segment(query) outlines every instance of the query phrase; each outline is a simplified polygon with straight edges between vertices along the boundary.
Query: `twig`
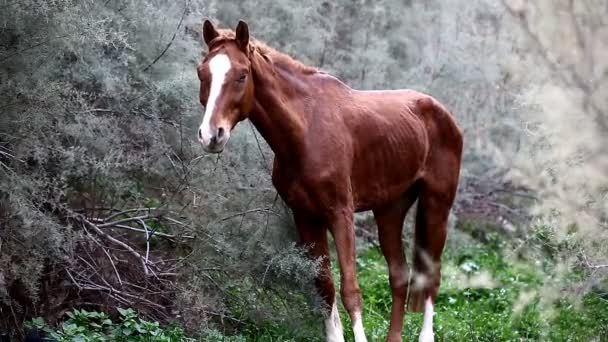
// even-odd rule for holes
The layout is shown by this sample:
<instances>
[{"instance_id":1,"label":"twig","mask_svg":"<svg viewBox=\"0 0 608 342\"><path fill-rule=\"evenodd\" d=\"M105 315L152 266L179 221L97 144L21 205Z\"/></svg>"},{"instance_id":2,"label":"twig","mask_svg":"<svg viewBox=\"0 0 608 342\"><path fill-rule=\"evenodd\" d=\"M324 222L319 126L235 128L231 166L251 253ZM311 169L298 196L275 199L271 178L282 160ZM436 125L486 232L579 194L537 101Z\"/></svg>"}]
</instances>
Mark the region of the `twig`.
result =
<instances>
[{"instance_id":1,"label":"twig","mask_svg":"<svg viewBox=\"0 0 608 342\"><path fill-rule=\"evenodd\" d=\"M269 208L254 208L256 209L252 209L236 213L222 218L216 221L221 222L226 221L230 219L244 215L251 213L258 212L267 212L276 214L277 216L281 216L280 215L274 212Z\"/></svg>"},{"instance_id":2,"label":"twig","mask_svg":"<svg viewBox=\"0 0 608 342\"><path fill-rule=\"evenodd\" d=\"M590 265L586 266L589 268L596 269L604 268L608 268L608 264L602 264L598 265Z\"/></svg>"},{"instance_id":3,"label":"twig","mask_svg":"<svg viewBox=\"0 0 608 342\"><path fill-rule=\"evenodd\" d=\"M131 217L119 220L98 225L99 228L104 228L112 226L119 224L136 221L141 220L152 218L148 215L144 215L146 216L141 216Z\"/></svg>"},{"instance_id":4,"label":"twig","mask_svg":"<svg viewBox=\"0 0 608 342\"><path fill-rule=\"evenodd\" d=\"M150 245L150 238L149 231L147 226L143 220L138 220L139 223L144 227L146 238L146 247L145 264L147 264L149 259Z\"/></svg>"},{"instance_id":5,"label":"twig","mask_svg":"<svg viewBox=\"0 0 608 342\"><path fill-rule=\"evenodd\" d=\"M12 301L9 297L9 307L11 311L12 317L15 325L22 335L23 335L24 332L23 331L20 324L19 325L12 303Z\"/></svg>"},{"instance_id":6,"label":"twig","mask_svg":"<svg viewBox=\"0 0 608 342\"><path fill-rule=\"evenodd\" d=\"M94 108L90 109L77 112L79 114L83 114L101 112L115 112L115 111L111 109L97 108Z\"/></svg>"},{"instance_id":7,"label":"twig","mask_svg":"<svg viewBox=\"0 0 608 342\"><path fill-rule=\"evenodd\" d=\"M267 162L264 154L262 150L261 145L259 140L255 129L252 123L249 120L249 125L252 132L258 148L260 154L262 158L264 164L264 168L269 172L270 172L269 166Z\"/></svg>"},{"instance_id":8,"label":"twig","mask_svg":"<svg viewBox=\"0 0 608 342\"><path fill-rule=\"evenodd\" d=\"M590 269L595 269L608 268L608 264L602 264L592 265L589 261L585 252L583 251L580 252L583 258L584 258L585 266L586 267Z\"/></svg>"},{"instance_id":9,"label":"twig","mask_svg":"<svg viewBox=\"0 0 608 342\"><path fill-rule=\"evenodd\" d=\"M159 304L153 302L145 298L129 293L119 290L110 285L102 276L101 279L106 285L106 286L94 283L87 279L85 279L86 283L82 283L77 281L70 271L66 269L67 274L72 280L75 286L79 288L79 290L88 290L107 291L110 296L114 295L113 299L114 298L131 304L125 297L133 298L152 306L159 308L164 309L165 307Z\"/></svg>"},{"instance_id":10,"label":"twig","mask_svg":"<svg viewBox=\"0 0 608 342\"><path fill-rule=\"evenodd\" d=\"M123 283L119 273L113 261L111 256L107 250L105 249L107 248L102 248L102 249L108 258L114 270L121 287L123 286Z\"/></svg>"},{"instance_id":11,"label":"twig","mask_svg":"<svg viewBox=\"0 0 608 342\"><path fill-rule=\"evenodd\" d=\"M269 261L262 278L261 283L262 287L264 284L267 273L269 270L274 260L274 255Z\"/></svg>"},{"instance_id":12,"label":"twig","mask_svg":"<svg viewBox=\"0 0 608 342\"><path fill-rule=\"evenodd\" d=\"M502 209L520 218L522 218L526 216L526 215L521 213L516 210L505 205L504 204L491 201L489 201L485 202L489 205Z\"/></svg>"},{"instance_id":13,"label":"twig","mask_svg":"<svg viewBox=\"0 0 608 342\"><path fill-rule=\"evenodd\" d=\"M91 240L100 248L101 248L108 258L119 282L121 286L123 285L122 280L118 271L113 261L111 256L105 247L101 245L101 243L91 235Z\"/></svg>"},{"instance_id":14,"label":"twig","mask_svg":"<svg viewBox=\"0 0 608 342\"><path fill-rule=\"evenodd\" d=\"M497 188L495 189L494 189L490 192L502 192L510 194L514 196L526 198L536 200L538 201L540 199L536 196L528 193L515 191L502 188Z\"/></svg>"},{"instance_id":15,"label":"twig","mask_svg":"<svg viewBox=\"0 0 608 342\"><path fill-rule=\"evenodd\" d=\"M18 51L8 55L0 59L0 62L4 62L9 59L13 57L21 54L26 51L34 49L38 47L46 44L56 39L60 39L68 37L70 35L61 35L63 36L59 36L48 38L41 42L30 46Z\"/></svg>"},{"instance_id":16,"label":"twig","mask_svg":"<svg viewBox=\"0 0 608 342\"><path fill-rule=\"evenodd\" d=\"M80 218L84 221L83 222L93 229L100 235L112 242L124 248L137 258L141 260L143 265L146 276L148 276L150 271L147 263L144 257L130 246L122 241L118 240L104 232L97 226L84 218Z\"/></svg>"},{"instance_id":17,"label":"twig","mask_svg":"<svg viewBox=\"0 0 608 342\"><path fill-rule=\"evenodd\" d=\"M184 10L182 16L174 33L171 39L160 54L147 66L141 71L145 72L146 71L156 63L168 50L172 44L175 39L178 32L182 24L188 9L189 1L187 0L185 3Z\"/></svg>"},{"instance_id":18,"label":"twig","mask_svg":"<svg viewBox=\"0 0 608 342\"><path fill-rule=\"evenodd\" d=\"M72 275L70 271L66 268L65 269L65 270L68 275L71 279L72 281L79 289L80 290L82 289L80 285L81 284L77 282Z\"/></svg>"},{"instance_id":19,"label":"twig","mask_svg":"<svg viewBox=\"0 0 608 342\"><path fill-rule=\"evenodd\" d=\"M116 217L129 213L143 211L147 211L149 212L157 209L158 208L150 207L148 208L138 208L120 211L116 213L111 215L104 219L104 222L107 222L111 220ZM113 210L115 209L110 209Z\"/></svg>"},{"instance_id":20,"label":"twig","mask_svg":"<svg viewBox=\"0 0 608 342\"><path fill-rule=\"evenodd\" d=\"M154 231L150 236L150 237L154 236L158 236L163 237L170 239L182 238L187 239L195 239L193 238L195 237L186 235L180 236L173 235ZM143 233L145 233L145 230L136 228L130 226L122 225L117 225L113 227L107 227L110 228L119 228L133 231Z\"/></svg>"}]
</instances>

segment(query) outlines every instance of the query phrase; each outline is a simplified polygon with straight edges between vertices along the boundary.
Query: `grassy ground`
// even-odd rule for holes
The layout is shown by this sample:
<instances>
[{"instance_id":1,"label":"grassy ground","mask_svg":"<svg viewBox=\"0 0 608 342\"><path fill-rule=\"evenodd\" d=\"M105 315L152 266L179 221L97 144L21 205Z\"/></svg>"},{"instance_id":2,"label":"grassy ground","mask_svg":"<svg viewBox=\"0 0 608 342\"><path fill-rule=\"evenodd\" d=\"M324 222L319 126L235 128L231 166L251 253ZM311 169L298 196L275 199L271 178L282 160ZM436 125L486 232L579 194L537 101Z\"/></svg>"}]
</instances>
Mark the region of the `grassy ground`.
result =
<instances>
[{"instance_id":1,"label":"grassy ground","mask_svg":"<svg viewBox=\"0 0 608 342\"><path fill-rule=\"evenodd\" d=\"M572 303L564 302L559 303L553 319L544 317L536 298L515 314L514 305L523 293L529 293L539 288L543 280L530 265L513 263L503 256L495 243L483 244L479 243L458 249L450 249L446 251L441 290L435 309L434 329L437 341L517 341L528 340L575 341L608 340L608 301L597 294L591 294L585 297L581 307L575 308ZM364 323L368 337L374 341L382 340L388 329L388 318L390 314L390 291L387 285L386 267L383 258L377 249L373 248L368 250L359 257L360 281L362 285L366 313ZM422 313L407 313L404 325L404 341L416 341L422 325ZM349 330L346 335L352 340L352 335Z\"/></svg>"},{"instance_id":2,"label":"grassy ground","mask_svg":"<svg viewBox=\"0 0 608 342\"><path fill-rule=\"evenodd\" d=\"M535 292L539 291L552 267L543 260L515 261L511 256L513 249L505 243L505 239L493 234L485 234L484 242L469 238L452 239L446 248L444 256L440 294L435 309L434 328L437 341L608 341L608 296L599 292L589 294L578 304L559 298L550 306L555 310L549 311L540 304ZM358 254L358 275L364 302L364 324L367 337L371 341L382 341L386 336L390 314L391 297L385 261L377 247L369 247ZM250 328L245 339L255 341L311 340L291 335L288 324L276 323L257 325ZM422 313L407 313L404 325L404 341L417 341L422 321ZM351 326L346 312L340 307L344 328ZM353 341L352 331L345 329L347 340ZM527 305L519 305L525 297ZM333 267L337 276L337 266ZM318 326L310 330L319 330Z\"/></svg>"}]
</instances>

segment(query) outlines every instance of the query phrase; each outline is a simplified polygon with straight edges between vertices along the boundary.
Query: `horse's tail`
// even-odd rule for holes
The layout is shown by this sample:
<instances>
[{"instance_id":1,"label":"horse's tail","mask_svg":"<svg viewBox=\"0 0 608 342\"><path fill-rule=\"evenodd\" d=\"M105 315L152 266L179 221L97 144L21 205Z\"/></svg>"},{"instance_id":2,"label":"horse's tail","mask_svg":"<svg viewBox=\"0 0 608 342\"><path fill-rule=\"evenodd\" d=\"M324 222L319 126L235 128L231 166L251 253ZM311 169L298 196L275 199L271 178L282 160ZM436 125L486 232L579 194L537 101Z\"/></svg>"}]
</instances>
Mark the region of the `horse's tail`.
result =
<instances>
[{"instance_id":1,"label":"horse's tail","mask_svg":"<svg viewBox=\"0 0 608 342\"><path fill-rule=\"evenodd\" d=\"M413 254L413 264L411 269L408 290L407 306L409 311L414 312L423 312L426 300L429 296L429 289L433 280L432 272L433 262L427 253L425 246L428 241L431 237L428 231L424 221L425 212L420 203L419 197L416 213L414 238L412 250Z\"/></svg>"},{"instance_id":2,"label":"horse's tail","mask_svg":"<svg viewBox=\"0 0 608 342\"><path fill-rule=\"evenodd\" d=\"M417 102L419 109L428 120L432 120L431 143L434 145L427 159L427 171L420 181L419 186L413 248L413 265L408 288L408 310L415 312L424 312L426 302L429 298L436 299L440 281L441 256L444 247L447 230L447 220L455 197L463 145L462 132L453 115L440 102L429 96L422 96ZM451 164L453 172L445 173L440 167L447 167ZM449 161L446 166L443 161Z\"/></svg>"}]
</instances>

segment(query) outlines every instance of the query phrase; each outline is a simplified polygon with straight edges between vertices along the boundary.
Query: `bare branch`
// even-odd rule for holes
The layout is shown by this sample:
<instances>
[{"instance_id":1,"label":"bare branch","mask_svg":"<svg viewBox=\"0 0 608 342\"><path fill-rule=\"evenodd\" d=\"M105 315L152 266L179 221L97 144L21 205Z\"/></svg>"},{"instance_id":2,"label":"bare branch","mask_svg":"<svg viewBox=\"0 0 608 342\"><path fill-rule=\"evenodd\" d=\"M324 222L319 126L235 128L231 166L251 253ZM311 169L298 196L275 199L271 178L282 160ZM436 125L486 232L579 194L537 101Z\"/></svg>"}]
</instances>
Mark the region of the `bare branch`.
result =
<instances>
[{"instance_id":1,"label":"bare branch","mask_svg":"<svg viewBox=\"0 0 608 342\"><path fill-rule=\"evenodd\" d=\"M140 220L144 220L152 217L148 215L143 215L145 216L141 216L131 217L127 218L116 221L106 223L98 225L99 228L104 228L113 226L124 223L132 222L136 222Z\"/></svg>"},{"instance_id":2,"label":"bare branch","mask_svg":"<svg viewBox=\"0 0 608 342\"><path fill-rule=\"evenodd\" d=\"M163 237L169 239L183 238L184 239L195 239L193 238L195 237L186 235L180 236L173 235L160 232L153 231L150 236L150 237L157 236ZM136 228L130 226L124 225L115 225L117 226L107 227L110 228L119 228L133 231L141 233L145 233L145 230Z\"/></svg>"},{"instance_id":3,"label":"bare branch","mask_svg":"<svg viewBox=\"0 0 608 342\"><path fill-rule=\"evenodd\" d=\"M149 231L147 226L143 220L138 220L139 223L144 227L146 238L146 247L145 264L147 264L149 259L150 245L150 238Z\"/></svg>"},{"instance_id":4,"label":"bare branch","mask_svg":"<svg viewBox=\"0 0 608 342\"><path fill-rule=\"evenodd\" d=\"M268 213L272 213L278 216L280 216L279 214L271 210L271 208L254 208L256 209L252 209L236 213L222 218L216 221L221 222L226 221L230 219L244 215L251 213L260 212Z\"/></svg>"},{"instance_id":5,"label":"bare branch","mask_svg":"<svg viewBox=\"0 0 608 342\"><path fill-rule=\"evenodd\" d=\"M107 249L103 246L102 246L100 242L91 235L89 233L89 238L102 250L107 257L116 275L117 279L122 287L123 283L119 273L112 258Z\"/></svg>"},{"instance_id":6,"label":"bare branch","mask_svg":"<svg viewBox=\"0 0 608 342\"><path fill-rule=\"evenodd\" d=\"M123 285L123 283L119 273L118 272L110 254L109 253L106 248L102 248L102 249L108 258L114 270L118 280L121 286Z\"/></svg>"},{"instance_id":7,"label":"bare branch","mask_svg":"<svg viewBox=\"0 0 608 342\"><path fill-rule=\"evenodd\" d=\"M144 211L148 211L149 213L152 211L157 209L158 208L150 207L148 208L137 208L120 211L111 215L104 219L104 222L108 222L117 217L120 216L130 213Z\"/></svg>"},{"instance_id":8,"label":"bare branch","mask_svg":"<svg viewBox=\"0 0 608 342\"><path fill-rule=\"evenodd\" d=\"M96 225L87 220L83 217L81 217L82 222L91 228L97 233L106 239L122 247L128 251L137 258L141 260L143 265L145 274L148 275L150 274L150 271L145 257L144 257L129 245L113 237L106 233Z\"/></svg>"}]
</instances>

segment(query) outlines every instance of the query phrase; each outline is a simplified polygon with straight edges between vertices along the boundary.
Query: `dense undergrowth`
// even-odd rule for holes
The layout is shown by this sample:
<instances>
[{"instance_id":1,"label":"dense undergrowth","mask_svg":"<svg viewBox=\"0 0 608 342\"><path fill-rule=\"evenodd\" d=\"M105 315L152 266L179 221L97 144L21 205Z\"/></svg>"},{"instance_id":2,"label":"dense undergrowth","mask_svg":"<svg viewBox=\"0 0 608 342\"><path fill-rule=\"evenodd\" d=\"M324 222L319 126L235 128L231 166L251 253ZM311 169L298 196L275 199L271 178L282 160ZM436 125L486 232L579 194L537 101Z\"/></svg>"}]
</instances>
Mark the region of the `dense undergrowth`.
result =
<instances>
[{"instance_id":1,"label":"dense undergrowth","mask_svg":"<svg viewBox=\"0 0 608 342\"><path fill-rule=\"evenodd\" d=\"M537 293L559 267L549 255L538 259L518 257L519 249L539 248L540 239L534 239L516 247L517 238L497 233L493 226L466 224L451 232L443 259L442 283L435 309L434 330L437 341L602 341L608 338L608 292L599 288L583 296L580 302L566 297L556 298L552 303L542 303ZM125 341L190 341L177 325L162 329L158 324L137 318L131 310L121 310L122 318L113 323L106 314L78 311L69 314L67 321L50 335L60 341L70 341L79 334L87 337L86 341L120 340ZM384 258L376 245L370 244L359 251L357 261L358 277L363 293L365 330L369 341L383 341L388 330L391 300L387 269ZM311 313L310 319L294 323L287 317L263 317L259 319L246 319L239 328L231 331L208 330L200 340L212 341L323 341L320 318ZM422 313L407 313L404 325L404 341L416 341L422 325ZM236 297L240 297L252 289L244 285L232 288ZM340 306L341 316L345 327L351 326L346 313ZM571 270L569 277L579 278L581 270ZM352 332L347 328L345 333L348 340L353 340ZM334 256L334 276L339 275ZM300 307L304 312L312 307ZM278 299L266 296L269 301ZM474 239L469 232L474 232Z\"/></svg>"}]
</instances>

